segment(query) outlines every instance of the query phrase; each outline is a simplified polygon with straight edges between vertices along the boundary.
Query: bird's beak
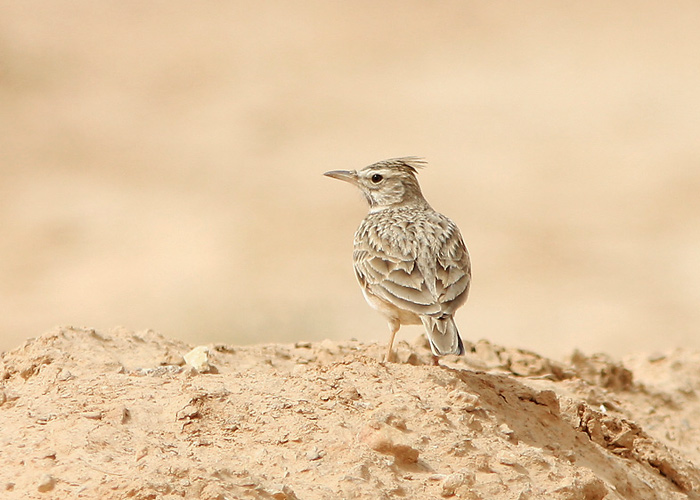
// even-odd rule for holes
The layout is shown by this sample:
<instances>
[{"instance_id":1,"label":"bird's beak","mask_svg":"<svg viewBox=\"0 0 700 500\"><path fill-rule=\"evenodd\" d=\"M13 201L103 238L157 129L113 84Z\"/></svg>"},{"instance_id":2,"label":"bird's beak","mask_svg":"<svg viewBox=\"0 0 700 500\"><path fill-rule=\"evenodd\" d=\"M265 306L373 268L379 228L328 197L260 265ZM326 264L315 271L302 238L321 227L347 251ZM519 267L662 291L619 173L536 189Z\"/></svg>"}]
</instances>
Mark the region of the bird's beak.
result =
<instances>
[{"instance_id":1,"label":"bird's beak","mask_svg":"<svg viewBox=\"0 0 700 500\"><path fill-rule=\"evenodd\" d=\"M358 178L357 171L333 170L335 171L329 171L324 173L323 175L333 178L345 181L356 185L358 182Z\"/></svg>"}]
</instances>

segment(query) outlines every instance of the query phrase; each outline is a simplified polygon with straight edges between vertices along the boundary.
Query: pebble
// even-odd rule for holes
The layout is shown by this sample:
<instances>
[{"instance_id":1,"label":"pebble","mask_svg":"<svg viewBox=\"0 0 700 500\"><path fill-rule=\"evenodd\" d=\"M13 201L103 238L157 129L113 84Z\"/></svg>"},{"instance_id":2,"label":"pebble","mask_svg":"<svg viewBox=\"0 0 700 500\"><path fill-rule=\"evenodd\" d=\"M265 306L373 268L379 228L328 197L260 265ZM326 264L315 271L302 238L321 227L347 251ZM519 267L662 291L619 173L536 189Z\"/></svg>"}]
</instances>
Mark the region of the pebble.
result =
<instances>
[{"instance_id":1,"label":"pebble","mask_svg":"<svg viewBox=\"0 0 700 500\"><path fill-rule=\"evenodd\" d=\"M464 411L470 412L475 411L481 408L481 403L480 399L478 395L459 390L454 390L449 396L453 404L460 409Z\"/></svg>"},{"instance_id":2,"label":"pebble","mask_svg":"<svg viewBox=\"0 0 700 500\"><path fill-rule=\"evenodd\" d=\"M209 362L210 350L208 346L201 345L195 348L183 356L185 362L199 373L205 373L211 371L211 366Z\"/></svg>"},{"instance_id":3,"label":"pebble","mask_svg":"<svg viewBox=\"0 0 700 500\"><path fill-rule=\"evenodd\" d=\"M318 460L322 458L325 454L326 453L322 451L317 448L313 448L313 449L307 452L306 455L307 460L312 461Z\"/></svg>"},{"instance_id":4,"label":"pebble","mask_svg":"<svg viewBox=\"0 0 700 500\"><path fill-rule=\"evenodd\" d=\"M131 417L131 413L129 409L125 407L122 407L120 413L120 422L121 424L125 424L130 421Z\"/></svg>"},{"instance_id":5,"label":"pebble","mask_svg":"<svg viewBox=\"0 0 700 500\"><path fill-rule=\"evenodd\" d=\"M43 493L44 492L48 492L52 490L55 486L56 481L54 477L48 474L44 474L46 475L42 476L38 485L38 491Z\"/></svg>"},{"instance_id":6,"label":"pebble","mask_svg":"<svg viewBox=\"0 0 700 500\"><path fill-rule=\"evenodd\" d=\"M498 430L501 434L505 435L509 440L511 440L515 439L515 432L505 423L501 423L503 424L499 425Z\"/></svg>"},{"instance_id":7,"label":"pebble","mask_svg":"<svg viewBox=\"0 0 700 500\"><path fill-rule=\"evenodd\" d=\"M499 462L504 465L514 466L519 463L518 457L513 453L505 450L501 450L503 451L498 452L496 457Z\"/></svg>"},{"instance_id":8,"label":"pebble","mask_svg":"<svg viewBox=\"0 0 700 500\"><path fill-rule=\"evenodd\" d=\"M457 489L465 485L470 485L474 484L475 478L473 474L465 471L459 471L446 476L443 481L441 495L444 497L454 496Z\"/></svg>"}]
</instances>

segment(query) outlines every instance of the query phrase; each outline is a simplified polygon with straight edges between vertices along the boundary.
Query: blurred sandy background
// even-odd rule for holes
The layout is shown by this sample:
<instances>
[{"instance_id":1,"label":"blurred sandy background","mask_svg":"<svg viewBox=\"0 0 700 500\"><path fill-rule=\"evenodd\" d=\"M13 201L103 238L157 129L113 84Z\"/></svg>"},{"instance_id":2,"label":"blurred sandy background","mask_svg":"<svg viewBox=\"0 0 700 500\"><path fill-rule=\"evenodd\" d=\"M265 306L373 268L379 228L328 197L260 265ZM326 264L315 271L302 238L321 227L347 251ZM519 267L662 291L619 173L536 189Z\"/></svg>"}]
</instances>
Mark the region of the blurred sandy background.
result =
<instances>
[{"instance_id":1,"label":"blurred sandy background","mask_svg":"<svg viewBox=\"0 0 700 500\"><path fill-rule=\"evenodd\" d=\"M321 176L325 170L358 168L390 156L425 156L431 165L419 175L428 201L459 224L473 256L474 276L471 299L456 317L465 340L483 338L556 356L578 349L616 353L700 345L700 2L431 2L425 1L171 2L0 1L0 349L8 349L59 324L153 329L187 341L240 343L354 338L387 342L386 322L364 303L351 268L352 235L367 208L352 187ZM403 328L401 339L414 339L420 328Z\"/></svg>"}]
</instances>

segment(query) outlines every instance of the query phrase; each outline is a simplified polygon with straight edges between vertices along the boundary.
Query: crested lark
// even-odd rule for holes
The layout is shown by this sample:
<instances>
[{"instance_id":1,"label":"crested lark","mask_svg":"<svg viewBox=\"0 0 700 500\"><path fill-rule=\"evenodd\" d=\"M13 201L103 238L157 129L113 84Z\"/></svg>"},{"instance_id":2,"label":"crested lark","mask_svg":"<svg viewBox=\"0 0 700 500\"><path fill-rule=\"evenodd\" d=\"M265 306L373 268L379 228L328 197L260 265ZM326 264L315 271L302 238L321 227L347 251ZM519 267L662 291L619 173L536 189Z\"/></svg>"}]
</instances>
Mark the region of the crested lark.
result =
<instances>
[{"instance_id":1,"label":"crested lark","mask_svg":"<svg viewBox=\"0 0 700 500\"><path fill-rule=\"evenodd\" d=\"M416 177L417 169L426 165L424 161L413 156L382 161L358 171L329 171L324 175L351 183L359 188L369 204L369 212L355 233L353 257L355 273L366 301L387 318L391 333L386 360L391 361L394 338L401 325L424 324L433 355L462 354L464 350L453 316L455 312L467 299L471 277L470 258L458 228L450 219L432 209L423 196Z\"/></svg>"}]
</instances>

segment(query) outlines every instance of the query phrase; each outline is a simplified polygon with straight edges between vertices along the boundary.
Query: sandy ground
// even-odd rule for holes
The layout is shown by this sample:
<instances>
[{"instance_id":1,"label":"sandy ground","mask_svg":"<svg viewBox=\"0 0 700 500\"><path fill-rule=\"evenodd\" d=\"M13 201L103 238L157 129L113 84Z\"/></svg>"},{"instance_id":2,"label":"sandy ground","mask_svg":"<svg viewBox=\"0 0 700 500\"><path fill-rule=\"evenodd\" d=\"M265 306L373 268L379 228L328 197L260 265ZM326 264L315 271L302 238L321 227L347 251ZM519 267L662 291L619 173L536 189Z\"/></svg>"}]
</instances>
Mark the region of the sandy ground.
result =
<instances>
[{"instance_id":1,"label":"sandy ground","mask_svg":"<svg viewBox=\"0 0 700 500\"><path fill-rule=\"evenodd\" d=\"M148 331L134 332L123 329L104 331L66 327L54 330L3 355L0 364L0 491L4 499L233 499L426 498L588 500L663 500L700 498L700 433L699 429L700 352L680 350L619 360L575 353L565 362L555 362L539 355L482 341L468 345L467 356L444 358L441 366L431 366L429 352L421 340L398 344L399 363L379 362L385 346L354 341L238 346L211 344L192 353L193 346Z\"/></svg>"},{"instance_id":2,"label":"sandy ground","mask_svg":"<svg viewBox=\"0 0 700 500\"><path fill-rule=\"evenodd\" d=\"M351 272L352 235L366 210L358 193L321 175L326 170L359 168L388 157L419 155L430 161L419 177L429 202L458 223L473 256L474 278L470 300L456 318L464 337L531 349L551 357L566 356L576 348L588 353L662 352L675 347L700 349L700 91L700 3L692 0L671 2L590 0L581 4L546 0L535 3L403 0L342 2L292 1L161 2L68 0L0 1L0 347L9 350L29 337L62 324L155 329L194 344L339 340L384 341L386 326L365 304Z\"/></svg>"}]
</instances>

